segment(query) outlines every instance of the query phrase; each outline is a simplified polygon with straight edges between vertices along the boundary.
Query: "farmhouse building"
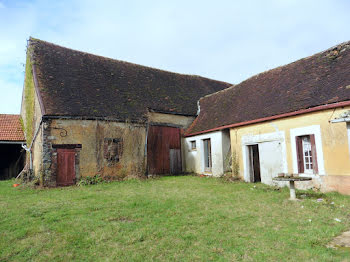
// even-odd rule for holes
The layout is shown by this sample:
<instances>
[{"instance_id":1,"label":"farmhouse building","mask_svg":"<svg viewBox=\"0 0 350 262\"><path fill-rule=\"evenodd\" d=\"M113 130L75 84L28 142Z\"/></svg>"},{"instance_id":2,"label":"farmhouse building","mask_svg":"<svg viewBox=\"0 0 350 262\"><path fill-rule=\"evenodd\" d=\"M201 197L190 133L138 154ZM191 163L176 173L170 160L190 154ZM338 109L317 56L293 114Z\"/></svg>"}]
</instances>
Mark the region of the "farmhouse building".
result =
<instances>
[{"instance_id":1,"label":"farmhouse building","mask_svg":"<svg viewBox=\"0 0 350 262\"><path fill-rule=\"evenodd\" d=\"M231 86L230 84L192 75L183 75L94 55L62 47L36 39L30 38L27 51L26 71L21 113L23 121L27 145L30 149L34 174L44 186L72 185L82 176L92 176L99 174L106 178L123 178L127 176L143 176L147 174L174 174L183 172L183 163L181 141L181 130L188 127L195 118L197 111L197 102L199 98Z\"/></svg>"},{"instance_id":2,"label":"farmhouse building","mask_svg":"<svg viewBox=\"0 0 350 262\"><path fill-rule=\"evenodd\" d=\"M27 146L30 153L26 161L32 161L34 174L44 186L72 185L82 176L93 176L97 174L111 179L158 174L177 174L185 171L214 176L221 176L227 172L248 182L260 182L273 185L278 183L273 180L279 173L296 174L313 177L312 181L304 187L317 187L324 191L334 190L350 195L350 41L317 54L254 76L236 85L191 75L183 75L72 50L30 37L27 52L26 72L21 112Z\"/></svg>"},{"instance_id":3,"label":"farmhouse building","mask_svg":"<svg viewBox=\"0 0 350 262\"><path fill-rule=\"evenodd\" d=\"M350 42L346 42L330 49L287 65L270 70L249 78L239 84L200 99L200 114L193 123L186 131L185 145L186 149L186 170L190 172L203 173L215 176L221 176L230 168L234 174L248 182L256 182L260 181L267 184L276 184L272 179L280 173L297 174L313 177L312 183L308 185L319 188L324 191L335 190L343 193L350 194Z\"/></svg>"}]
</instances>

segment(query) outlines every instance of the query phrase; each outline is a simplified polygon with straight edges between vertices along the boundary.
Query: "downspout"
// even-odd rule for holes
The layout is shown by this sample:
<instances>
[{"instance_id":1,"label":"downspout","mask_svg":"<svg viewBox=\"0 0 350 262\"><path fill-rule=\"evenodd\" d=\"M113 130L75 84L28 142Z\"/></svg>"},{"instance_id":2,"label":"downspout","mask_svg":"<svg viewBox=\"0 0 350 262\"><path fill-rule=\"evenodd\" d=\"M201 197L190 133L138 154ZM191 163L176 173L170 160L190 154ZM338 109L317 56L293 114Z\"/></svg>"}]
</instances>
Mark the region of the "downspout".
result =
<instances>
[{"instance_id":1,"label":"downspout","mask_svg":"<svg viewBox=\"0 0 350 262\"><path fill-rule=\"evenodd\" d=\"M197 117L200 113L200 100L198 100L197 103Z\"/></svg>"},{"instance_id":2,"label":"downspout","mask_svg":"<svg viewBox=\"0 0 350 262\"><path fill-rule=\"evenodd\" d=\"M22 148L26 150L28 153L29 151L30 161L30 166L29 168L31 172L33 170L32 153L32 147L37 136L39 132L40 128L42 124L42 116L41 119L36 131L29 148L24 144L22 144Z\"/></svg>"},{"instance_id":3,"label":"downspout","mask_svg":"<svg viewBox=\"0 0 350 262\"><path fill-rule=\"evenodd\" d=\"M146 174L147 178L148 176L148 168L147 153L148 138L149 122L147 121L146 127L146 131L145 146L144 150L145 158L144 156L145 160Z\"/></svg>"}]
</instances>

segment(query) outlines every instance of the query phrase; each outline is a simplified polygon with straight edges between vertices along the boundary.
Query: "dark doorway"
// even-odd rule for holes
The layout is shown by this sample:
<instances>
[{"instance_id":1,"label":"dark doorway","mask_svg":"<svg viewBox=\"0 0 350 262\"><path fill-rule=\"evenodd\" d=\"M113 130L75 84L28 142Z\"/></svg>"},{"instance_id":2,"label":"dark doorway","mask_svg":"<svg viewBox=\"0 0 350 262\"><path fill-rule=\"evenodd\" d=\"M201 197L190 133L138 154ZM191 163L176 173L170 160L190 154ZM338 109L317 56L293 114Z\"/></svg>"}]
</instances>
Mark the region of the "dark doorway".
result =
<instances>
[{"instance_id":1,"label":"dark doorway","mask_svg":"<svg viewBox=\"0 0 350 262\"><path fill-rule=\"evenodd\" d=\"M21 144L17 144L7 143L1 144L0 142L0 180L10 179L15 177L21 172L24 167L25 159L25 151L21 146Z\"/></svg>"},{"instance_id":2,"label":"dark doorway","mask_svg":"<svg viewBox=\"0 0 350 262\"><path fill-rule=\"evenodd\" d=\"M181 153L180 149L171 149L169 150L170 156L170 174L180 174L182 171L181 157Z\"/></svg>"},{"instance_id":3,"label":"dark doorway","mask_svg":"<svg viewBox=\"0 0 350 262\"><path fill-rule=\"evenodd\" d=\"M250 181L255 183L257 182L261 182L260 167L259 153L259 149L258 144L254 144L256 145L252 145L248 146L249 152L249 159L250 169L249 167L250 173Z\"/></svg>"},{"instance_id":4,"label":"dark doorway","mask_svg":"<svg viewBox=\"0 0 350 262\"><path fill-rule=\"evenodd\" d=\"M211 140L209 139L205 139L203 140L204 148L204 161L205 165L204 167L204 171L209 172L213 171L212 170L212 159L211 144Z\"/></svg>"},{"instance_id":5,"label":"dark doorway","mask_svg":"<svg viewBox=\"0 0 350 262\"><path fill-rule=\"evenodd\" d=\"M178 174L182 172L181 157L181 140L180 129L175 127L161 126L154 126L149 127L148 131L147 146L147 155L148 173L152 175L157 174Z\"/></svg>"},{"instance_id":6,"label":"dark doorway","mask_svg":"<svg viewBox=\"0 0 350 262\"><path fill-rule=\"evenodd\" d=\"M72 149L58 148L57 151L57 175L56 182L57 186L66 186L73 185L75 182L75 156L76 150Z\"/></svg>"}]
</instances>

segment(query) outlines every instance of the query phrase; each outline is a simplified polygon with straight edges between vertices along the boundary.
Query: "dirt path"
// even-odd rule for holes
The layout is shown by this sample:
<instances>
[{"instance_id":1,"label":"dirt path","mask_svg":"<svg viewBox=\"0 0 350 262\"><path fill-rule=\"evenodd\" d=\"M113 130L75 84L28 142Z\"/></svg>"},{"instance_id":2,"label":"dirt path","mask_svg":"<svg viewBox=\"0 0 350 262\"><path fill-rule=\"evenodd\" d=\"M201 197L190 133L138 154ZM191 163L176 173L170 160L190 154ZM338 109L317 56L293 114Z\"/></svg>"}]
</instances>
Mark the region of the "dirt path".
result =
<instances>
[{"instance_id":1,"label":"dirt path","mask_svg":"<svg viewBox=\"0 0 350 262\"><path fill-rule=\"evenodd\" d=\"M340 235L332 240L328 246L328 247L337 248L345 248L350 250L350 231L346 231L348 232L345 232Z\"/></svg>"}]
</instances>

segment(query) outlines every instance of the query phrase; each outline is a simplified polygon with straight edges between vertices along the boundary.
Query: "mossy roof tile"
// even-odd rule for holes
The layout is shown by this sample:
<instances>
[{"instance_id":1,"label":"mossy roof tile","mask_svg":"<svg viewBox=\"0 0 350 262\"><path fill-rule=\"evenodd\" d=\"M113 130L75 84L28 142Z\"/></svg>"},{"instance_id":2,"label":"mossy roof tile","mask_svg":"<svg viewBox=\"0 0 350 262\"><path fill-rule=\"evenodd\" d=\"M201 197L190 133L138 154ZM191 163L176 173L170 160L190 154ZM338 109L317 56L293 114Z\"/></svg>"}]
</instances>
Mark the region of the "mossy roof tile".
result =
<instances>
[{"instance_id":1,"label":"mossy roof tile","mask_svg":"<svg viewBox=\"0 0 350 262\"><path fill-rule=\"evenodd\" d=\"M197 101L204 96L231 86L231 84L205 78L198 76L179 74L139 65L81 52L36 39L30 37L29 44L29 49L32 53L32 62L35 66L36 75L38 86L45 110L45 115L95 117L102 117L126 120L145 120L149 109L162 112L169 112L177 114L195 116L197 111Z\"/></svg>"},{"instance_id":2,"label":"mossy roof tile","mask_svg":"<svg viewBox=\"0 0 350 262\"><path fill-rule=\"evenodd\" d=\"M273 69L254 76L234 86L210 95L200 99L200 113L193 125L186 131L187 135L213 129L228 125L236 124L310 108L323 105L350 100L350 41L338 45L327 50L309 57L304 58L290 64Z\"/></svg>"}]
</instances>

